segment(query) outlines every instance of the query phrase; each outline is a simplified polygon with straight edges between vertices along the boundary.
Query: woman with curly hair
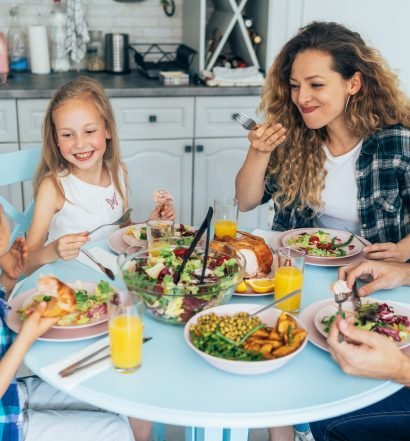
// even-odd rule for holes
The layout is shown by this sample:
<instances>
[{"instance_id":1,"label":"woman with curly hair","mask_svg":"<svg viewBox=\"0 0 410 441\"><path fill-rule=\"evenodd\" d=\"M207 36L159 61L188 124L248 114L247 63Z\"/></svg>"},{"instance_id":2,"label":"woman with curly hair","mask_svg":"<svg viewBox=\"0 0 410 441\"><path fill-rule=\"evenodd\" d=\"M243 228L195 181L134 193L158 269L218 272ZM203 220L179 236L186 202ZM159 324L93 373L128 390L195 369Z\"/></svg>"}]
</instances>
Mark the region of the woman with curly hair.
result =
<instances>
[{"instance_id":1,"label":"woman with curly hair","mask_svg":"<svg viewBox=\"0 0 410 441\"><path fill-rule=\"evenodd\" d=\"M302 28L287 42L275 60L267 77L260 105L265 121L249 132L250 148L246 159L236 178L236 193L241 211L247 211L273 198L275 209L273 230L286 230L295 228L320 227L341 229L348 227L373 243L364 249L367 258L405 261L410 259L410 101L400 88L398 79L376 50L366 45L360 35L337 23L314 22Z\"/></svg>"}]
</instances>

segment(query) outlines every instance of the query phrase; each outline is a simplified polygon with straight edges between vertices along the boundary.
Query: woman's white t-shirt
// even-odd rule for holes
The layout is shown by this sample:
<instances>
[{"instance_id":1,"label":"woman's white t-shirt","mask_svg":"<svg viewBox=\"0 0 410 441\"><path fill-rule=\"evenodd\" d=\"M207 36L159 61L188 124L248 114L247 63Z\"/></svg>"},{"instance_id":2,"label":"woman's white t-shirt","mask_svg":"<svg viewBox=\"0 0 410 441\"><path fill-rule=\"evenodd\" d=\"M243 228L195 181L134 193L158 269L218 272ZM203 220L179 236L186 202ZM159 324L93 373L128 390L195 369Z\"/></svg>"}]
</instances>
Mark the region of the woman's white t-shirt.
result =
<instances>
[{"instance_id":1,"label":"woman's white t-shirt","mask_svg":"<svg viewBox=\"0 0 410 441\"><path fill-rule=\"evenodd\" d=\"M322 213L317 217L318 226L322 227L342 230L346 227L350 229L356 233L360 234L360 225L358 217L357 202L357 187L355 173L355 168L356 162L359 156L363 140L361 140L352 150L347 153L340 156L333 156L325 145L323 146L326 156L325 168L327 172L325 183L325 187L322 193L322 199L324 206Z\"/></svg>"},{"instance_id":2,"label":"woman's white t-shirt","mask_svg":"<svg viewBox=\"0 0 410 441\"><path fill-rule=\"evenodd\" d=\"M116 221L122 214L124 210L124 202L116 190L111 179L111 184L106 187L97 186L83 181L71 174L65 175L61 174L59 179L64 191L66 200L61 210L54 215L49 231L47 243L53 241L64 235L92 230L100 225ZM105 238L118 229L118 226L106 226L89 237L94 240Z\"/></svg>"}]
</instances>

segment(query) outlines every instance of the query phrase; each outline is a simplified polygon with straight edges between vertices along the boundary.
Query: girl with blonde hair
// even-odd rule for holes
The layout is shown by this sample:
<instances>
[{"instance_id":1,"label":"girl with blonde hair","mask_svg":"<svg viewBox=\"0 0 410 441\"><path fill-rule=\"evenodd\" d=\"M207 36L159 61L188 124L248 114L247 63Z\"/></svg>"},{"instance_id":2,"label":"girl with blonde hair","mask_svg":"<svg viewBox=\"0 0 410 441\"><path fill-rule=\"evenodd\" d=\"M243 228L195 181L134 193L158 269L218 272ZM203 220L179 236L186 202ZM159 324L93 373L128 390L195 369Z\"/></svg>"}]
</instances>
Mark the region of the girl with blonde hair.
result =
<instances>
[{"instance_id":1,"label":"girl with blonde hair","mask_svg":"<svg viewBox=\"0 0 410 441\"><path fill-rule=\"evenodd\" d=\"M313 22L303 28L287 42L275 60L268 74L260 105L265 117L264 122L249 132L250 146L247 157L236 178L236 193L241 211L247 211L272 199L276 208L272 230L285 230L302 227L350 228L373 243L364 249L367 258L406 261L410 256L410 101L400 89L398 79L376 50L366 45L360 35L337 23Z\"/></svg>"},{"instance_id":2,"label":"girl with blonde hair","mask_svg":"<svg viewBox=\"0 0 410 441\"><path fill-rule=\"evenodd\" d=\"M108 224L117 220L128 206L127 187L127 170L121 158L116 126L113 111L109 100L101 84L90 77L79 76L59 88L51 99L44 120L42 157L34 180L35 210L32 224L28 233L27 242L30 254L29 263L29 272L44 264L49 263L59 258L66 260L77 258L81 247L90 239L98 239L106 237L119 227L106 227L91 235L88 232L103 224ZM175 218L175 213L171 202L154 208L149 218Z\"/></svg>"}]
</instances>

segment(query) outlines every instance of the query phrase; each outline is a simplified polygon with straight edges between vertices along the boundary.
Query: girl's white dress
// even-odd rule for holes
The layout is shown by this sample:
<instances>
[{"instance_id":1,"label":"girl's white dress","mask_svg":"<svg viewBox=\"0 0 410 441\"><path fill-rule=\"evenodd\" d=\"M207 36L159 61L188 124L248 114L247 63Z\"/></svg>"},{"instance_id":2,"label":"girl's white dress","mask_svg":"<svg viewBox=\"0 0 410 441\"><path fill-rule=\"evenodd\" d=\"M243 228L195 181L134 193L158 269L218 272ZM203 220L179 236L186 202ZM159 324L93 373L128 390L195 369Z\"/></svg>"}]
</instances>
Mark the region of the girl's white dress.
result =
<instances>
[{"instance_id":1,"label":"girl's white dress","mask_svg":"<svg viewBox=\"0 0 410 441\"><path fill-rule=\"evenodd\" d=\"M66 200L61 210L54 215L50 228L47 243L51 242L64 235L89 231L103 224L114 222L121 216L124 210L124 202L112 183L107 187L103 187L87 183L81 180L72 174L64 175L60 175L60 181L63 188ZM90 236L90 239L94 240L106 238L120 227L117 226L106 226Z\"/></svg>"}]
</instances>

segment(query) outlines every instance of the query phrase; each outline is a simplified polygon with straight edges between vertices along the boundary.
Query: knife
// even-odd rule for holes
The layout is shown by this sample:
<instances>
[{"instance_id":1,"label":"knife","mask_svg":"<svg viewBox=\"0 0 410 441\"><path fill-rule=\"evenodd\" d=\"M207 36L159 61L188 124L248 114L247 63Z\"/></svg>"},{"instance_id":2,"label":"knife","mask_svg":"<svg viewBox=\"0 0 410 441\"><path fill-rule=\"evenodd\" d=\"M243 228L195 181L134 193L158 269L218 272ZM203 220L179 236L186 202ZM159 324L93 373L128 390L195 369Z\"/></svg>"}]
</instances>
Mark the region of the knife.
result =
<instances>
[{"instance_id":1,"label":"knife","mask_svg":"<svg viewBox=\"0 0 410 441\"><path fill-rule=\"evenodd\" d=\"M352 290L352 294L351 298L353 306L355 311L360 308L362 303L361 300L360 296L358 294L356 282L353 285Z\"/></svg>"},{"instance_id":2,"label":"knife","mask_svg":"<svg viewBox=\"0 0 410 441\"><path fill-rule=\"evenodd\" d=\"M101 348L85 357L61 370L58 374L63 378L73 374L78 371L98 363L101 361L106 359L110 357L110 353L104 356L83 365L83 363L91 359L104 350L109 348L109 345L106 345ZM143 337L143 343L150 341L153 337Z\"/></svg>"}]
</instances>

